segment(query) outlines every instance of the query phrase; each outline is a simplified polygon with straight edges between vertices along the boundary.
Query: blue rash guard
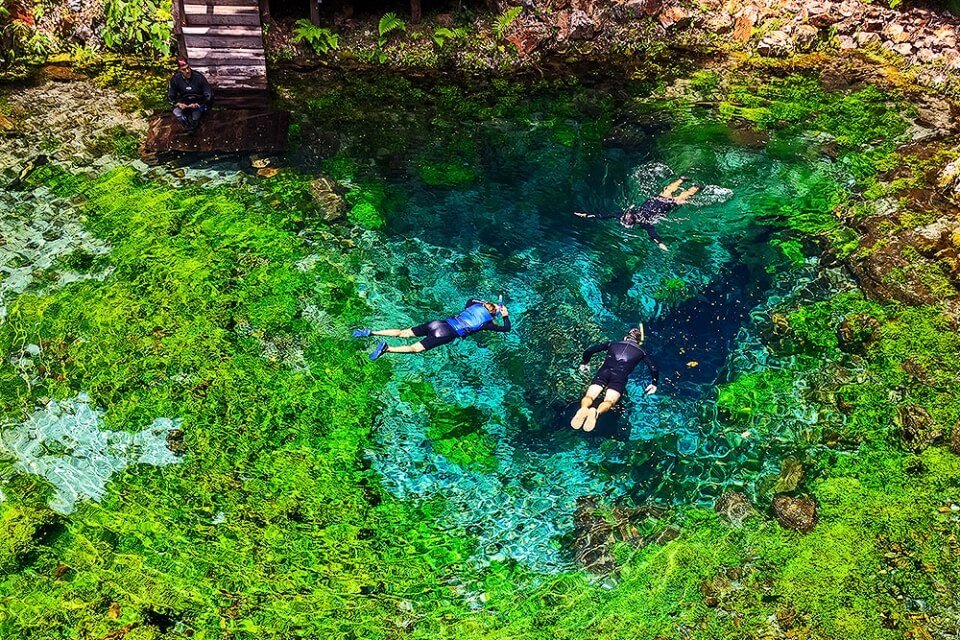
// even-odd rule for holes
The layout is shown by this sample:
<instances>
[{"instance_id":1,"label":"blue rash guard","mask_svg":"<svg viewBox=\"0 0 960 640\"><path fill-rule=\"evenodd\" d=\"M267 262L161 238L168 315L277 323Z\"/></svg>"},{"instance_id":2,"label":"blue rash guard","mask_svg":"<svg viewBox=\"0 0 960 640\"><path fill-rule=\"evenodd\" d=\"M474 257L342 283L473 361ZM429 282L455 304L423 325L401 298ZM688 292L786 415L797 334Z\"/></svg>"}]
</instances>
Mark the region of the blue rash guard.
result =
<instances>
[{"instance_id":1,"label":"blue rash guard","mask_svg":"<svg viewBox=\"0 0 960 640\"><path fill-rule=\"evenodd\" d=\"M492 316L482 305L483 300L471 299L466 304L463 311L455 317L444 320L438 320L422 324L412 328L413 335L422 338L421 343L426 350L451 342L458 337L463 337L481 331L509 332L511 328L510 317L503 317L503 325L496 324ZM479 307L479 311L474 308Z\"/></svg>"}]
</instances>

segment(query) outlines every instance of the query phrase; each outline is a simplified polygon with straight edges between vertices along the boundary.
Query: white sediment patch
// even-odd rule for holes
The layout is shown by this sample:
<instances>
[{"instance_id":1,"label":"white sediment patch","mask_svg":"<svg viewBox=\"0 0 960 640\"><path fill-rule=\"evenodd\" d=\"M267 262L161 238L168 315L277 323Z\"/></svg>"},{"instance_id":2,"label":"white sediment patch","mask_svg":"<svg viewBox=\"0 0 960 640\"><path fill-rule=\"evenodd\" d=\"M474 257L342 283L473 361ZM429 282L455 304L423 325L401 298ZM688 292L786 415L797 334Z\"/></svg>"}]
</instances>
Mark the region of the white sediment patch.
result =
<instances>
[{"instance_id":1,"label":"white sediment patch","mask_svg":"<svg viewBox=\"0 0 960 640\"><path fill-rule=\"evenodd\" d=\"M55 492L49 503L50 508L62 514L73 513L77 502L83 499L98 501L105 495L107 484L114 474L133 464L161 466L178 462L179 458L167 447L167 434L180 427L180 421L167 418L157 418L146 428L137 433L103 430L103 410L90 405L90 397L79 393L75 398L61 401L52 400L37 410L19 425L0 428L0 453L13 456L12 471L43 477L54 486Z\"/></svg>"},{"instance_id":2,"label":"white sediment patch","mask_svg":"<svg viewBox=\"0 0 960 640\"><path fill-rule=\"evenodd\" d=\"M44 186L29 192L12 192L0 190L0 209L4 212L0 219L0 321L6 316L8 302L17 295L34 288L41 290L45 287L36 287L37 279L53 283L47 286L57 287L85 279L104 279L110 274L110 268L82 274L59 263L62 258L74 252L81 252L93 257L108 253L110 249L108 244L92 235L84 229L77 209L65 200L55 197Z\"/></svg>"}]
</instances>

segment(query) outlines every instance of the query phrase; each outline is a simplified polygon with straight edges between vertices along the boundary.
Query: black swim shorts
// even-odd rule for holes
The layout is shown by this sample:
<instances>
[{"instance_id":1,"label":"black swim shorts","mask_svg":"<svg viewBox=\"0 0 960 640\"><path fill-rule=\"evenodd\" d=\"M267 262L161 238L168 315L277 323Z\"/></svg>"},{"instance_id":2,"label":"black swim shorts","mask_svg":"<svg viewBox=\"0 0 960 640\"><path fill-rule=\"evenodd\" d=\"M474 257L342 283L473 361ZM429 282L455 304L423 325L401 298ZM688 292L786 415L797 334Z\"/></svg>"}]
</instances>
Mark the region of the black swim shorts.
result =
<instances>
[{"instance_id":1,"label":"black swim shorts","mask_svg":"<svg viewBox=\"0 0 960 640\"><path fill-rule=\"evenodd\" d=\"M458 335L451 325L444 320L438 320L419 325L411 329L415 336L423 339L420 342L424 347L426 351L453 341Z\"/></svg>"},{"instance_id":2,"label":"black swim shorts","mask_svg":"<svg viewBox=\"0 0 960 640\"><path fill-rule=\"evenodd\" d=\"M621 374L613 369L601 367L591 382L591 384L599 385L607 389L616 391L623 395L626 390L627 376Z\"/></svg>"}]
</instances>

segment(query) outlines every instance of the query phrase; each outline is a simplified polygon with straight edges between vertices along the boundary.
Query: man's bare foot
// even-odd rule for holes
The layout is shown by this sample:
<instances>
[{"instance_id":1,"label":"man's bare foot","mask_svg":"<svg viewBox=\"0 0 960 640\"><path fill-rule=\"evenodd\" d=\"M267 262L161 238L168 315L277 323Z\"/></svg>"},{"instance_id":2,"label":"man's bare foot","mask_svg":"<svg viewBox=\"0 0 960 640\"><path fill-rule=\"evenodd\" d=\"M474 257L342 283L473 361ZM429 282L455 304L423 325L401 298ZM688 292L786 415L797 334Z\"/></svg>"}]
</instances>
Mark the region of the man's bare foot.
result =
<instances>
[{"instance_id":1,"label":"man's bare foot","mask_svg":"<svg viewBox=\"0 0 960 640\"><path fill-rule=\"evenodd\" d=\"M583 431L588 432L592 431L595 428L598 415L596 409L591 407L584 423L583 424Z\"/></svg>"},{"instance_id":2,"label":"man's bare foot","mask_svg":"<svg viewBox=\"0 0 960 640\"><path fill-rule=\"evenodd\" d=\"M575 429L580 429L583 425L591 409L590 407L581 407L577 412L571 421L571 427Z\"/></svg>"}]
</instances>

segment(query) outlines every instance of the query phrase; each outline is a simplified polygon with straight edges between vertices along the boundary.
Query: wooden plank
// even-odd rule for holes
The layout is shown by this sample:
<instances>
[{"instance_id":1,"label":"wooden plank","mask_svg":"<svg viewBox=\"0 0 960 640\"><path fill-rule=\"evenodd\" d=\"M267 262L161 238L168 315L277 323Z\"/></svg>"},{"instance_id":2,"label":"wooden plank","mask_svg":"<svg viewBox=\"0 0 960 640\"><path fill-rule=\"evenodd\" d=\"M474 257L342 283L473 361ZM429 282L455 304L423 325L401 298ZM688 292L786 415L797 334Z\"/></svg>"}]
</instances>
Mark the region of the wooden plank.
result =
<instances>
[{"instance_id":1,"label":"wooden plank","mask_svg":"<svg viewBox=\"0 0 960 640\"><path fill-rule=\"evenodd\" d=\"M231 90L239 92L258 92L267 90L267 86L266 78L262 77L259 82L255 82L255 79L251 78L236 79L223 81L215 88L215 95L222 90ZM234 104L238 101L230 101L230 103Z\"/></svg>"},{"instance_id":2,"label":"wooden plank","mask_svg":"<svg viewBox=\"0 0 960 640\"><path fill-rule=\"evenodd\" d=\"M206 7L229 6L235 6L252 7L259 10L259 8L257 0L183 0L184 6L202 6Z\"/></svg>"},{"instance_id":3,"label":"wooden plank","mask_svg":"<svg viewBox=\"0 0 960 640\"><path fill-rule=\"evenodd\" d=\"M218 63L212 63L208 60L199 60L192 65L206 75L216 77L224 77L228 76L239 77L246 75L252 75L265 74L266 70L266 64L262 61L225 60Z\"/></svg>"},{"instance_id":4,"label":"wooden plank","mask_svg":"<svg viewBox=\"0 0 960 640\"><path fill-rule=\"evenodd\" d=\"M150 156L171 151L204 153L277 152L286 150L289 116L287 112L270 109L236 109L214 110L206 114L196 135L187 135L169 112L153 119L150 123L147 138L141 149L141 155Z\"/></svg>"},{"instance_id":5,"label":"wooden plank","mask_svg":"<svg viewBox=\"0 0 960 640\"><path fill-rule=\"evenodd\" d=\"M230 58L234 57L239 59L264 58L264 51L262 47L221 49L217 48L195 47L191 47L191 55L198 58L203 58L216 59L225 57ZM190 41L188 39L188 46Z\"/></svg>"},{"instance_id":6,"label":"wooden plank","mask_svg":"<svg viewBox=\"0 0 960 640\"><path fill-rule=\"evenodd\" d=\"M262 28L236 25L185 25L181 28L184 35L195 36L219 36L242 37L262 37Z\"/></svg>"},{"instance_id":7,"label":"wooden plank","mask_svg":"<svg viewBox=\"0 0 960 640\"><path fill-rule=\"evenodd\" d=\"M266 75L266 65L262 64L229 65L205 65L199 64L194 67L209 78L240 77L249 76Z\"/></svg>"},{"instance_id":8,"label":"wooden plank","mask_svg":"<svg viewBox=\"0 0 960 640\"><path fill-rule=\"evenodd\" d=\"M255 50L263 51L263 39L259 36L227 36L219 35L209 36L189 35L185 37L186 45L191 49L224 49Z\"/></svg>"},{"instance_id":9,"label":"wooden plank","mask_svg":"<svg viewBox=\"0 0 960 640\"><path fill-rule=\"evenodd\" d=\"M259 15L253 14L229 15L219 15L191 14L184 17L187 25L235 25L260 26L260 19Z\"/></svg>"},{"instance_id":10,"label":"wooden plank","mask_svg":"<svg viewBox=\"0 0 960 640\"><path fill-rule=\"evenodd\" d=\"M218 75L216 72L200 70L208 79L215 92L220 89L242 87L260 89L266 89L267 82L265 69L260 69L259 72L252 72L248 69L244 69L244 73L230 73Z\"/></svg>"},{"instance_id":11,"label":"wooden plank","mask_svg":"<svg viewBox=\"0 0 960 640\"><path fill-rule=\"evenodd\" d=\"M184 4L184 14L188 19L193 15L206 15L223 16L246 15L254 15L259 19L259 11L256 5L248 7L236 6L204 5L194 5Z\"/></svg>"},{"instance_id":12,"label":"wooden plank","mask_svg":"<svg viewBox=\"0 0 960 640\"><path fill-rule=\"evenodd\" d=\"M267 86L267 80L265 75L253 75L249 76L227 76L218 78L214 78L210 81L214 89L215 96L220 90L266 90Z\"/></svg>"}]
</instances>

